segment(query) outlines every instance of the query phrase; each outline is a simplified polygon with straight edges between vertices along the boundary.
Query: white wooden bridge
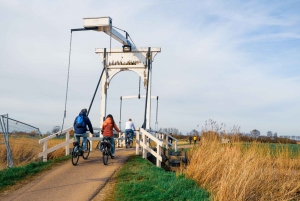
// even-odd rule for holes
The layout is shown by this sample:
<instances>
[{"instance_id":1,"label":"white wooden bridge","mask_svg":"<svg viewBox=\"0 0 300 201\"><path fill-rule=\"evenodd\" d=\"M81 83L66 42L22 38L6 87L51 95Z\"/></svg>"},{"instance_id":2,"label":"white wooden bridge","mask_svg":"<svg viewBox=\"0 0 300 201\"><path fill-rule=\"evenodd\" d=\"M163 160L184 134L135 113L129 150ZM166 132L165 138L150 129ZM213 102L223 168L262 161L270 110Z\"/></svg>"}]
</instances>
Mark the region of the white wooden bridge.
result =
<instances>
[{"instance_id":1,"label":"white wooden bridge","mask_svg":"<svg viewBox=\"0 0 300 201\"><path fill-rule=\"evenodd\" d=\"M167 134L156 132L152 133L148 132L142 128L137 128L137 131L135 131L136 140L136 144L135 151L136 155L142 155L143 159L147 159L147 153L151 153L152 155L156 157L156 166L161 168L162 158L162 149L164 148L173 149L177 151L178 144L178 140L171 136ZM43 144L43 152L39 153L39 157L43 157L43 161L46 162L47 160L47 155L52 152L65 146L65 154L68 155L70 154L70 144L74 142L74 138L70 138L70 133L72 133L73 129L71 126L70 128L66 129L62 132L66 136L66 140L62 143L48 149L48 140L58 137L56 136L62 133L61 132L56 133L49 136L38 141L41 144ZM118 138L115 138L116 144L120 147L125 147L125 132L120 132ZM90 132L88 138L91 144L90 151L94 151L92 149L93 140L97 142L102 140L102 137L94 137ZM155 143L154 147L150 145L150 140ZM170 143L170 137L175 143ZM99 128L94 128L95 130L99 130Z\"/></svg>"}]
</instances>

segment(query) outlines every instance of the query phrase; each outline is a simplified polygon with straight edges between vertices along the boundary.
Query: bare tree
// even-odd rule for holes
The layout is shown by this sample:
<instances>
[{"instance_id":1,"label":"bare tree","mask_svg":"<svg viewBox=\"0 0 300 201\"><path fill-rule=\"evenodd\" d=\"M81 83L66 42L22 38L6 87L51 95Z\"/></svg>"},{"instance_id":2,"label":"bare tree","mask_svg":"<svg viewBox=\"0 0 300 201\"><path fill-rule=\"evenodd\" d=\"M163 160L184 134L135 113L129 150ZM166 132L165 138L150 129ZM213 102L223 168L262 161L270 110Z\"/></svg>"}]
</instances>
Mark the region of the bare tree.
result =
<instances>
[{"instance_id":1,"label":"bare tree","mask_svg":"<svg viewBox=\"0 0 300 201\"><path fill-rule=\"evenodd\" d=\"M194 128L191 132L191 135L197 135L198 137L199 133L197 130L195 130Z\"/></svg>"},{"instance_id":2,"label":"bare tree","mask_svg":"<svg viewBox=\"0 0 300 201\"><path fill-rule=\"evenodd\" d=\"M59 132L61 127L59 126L55 126L53 127L51 133L52 131L52 134Z\"/></svg>"},{"instance_id":3,"label":"bare tree","mask_svg":"<svg viewBox=\"0 0 300 201\"><path fill-rule=\"evenodd\" d=\"M272 131L268 131L267 134L267 136L271 138L272 136L273 138L273 132Z\"/></svg>"},{"instance_id":4,"label":"bare tree","mask_svg":"<svg viewBox=\"0 0 300 201\"><path fill-rule=\"evenodd\" d=\"M256 129L255 129L251 131L250 130L250 135L255 138L259 137L260 135L260 131Z\"/></svg>"}]
</instances>

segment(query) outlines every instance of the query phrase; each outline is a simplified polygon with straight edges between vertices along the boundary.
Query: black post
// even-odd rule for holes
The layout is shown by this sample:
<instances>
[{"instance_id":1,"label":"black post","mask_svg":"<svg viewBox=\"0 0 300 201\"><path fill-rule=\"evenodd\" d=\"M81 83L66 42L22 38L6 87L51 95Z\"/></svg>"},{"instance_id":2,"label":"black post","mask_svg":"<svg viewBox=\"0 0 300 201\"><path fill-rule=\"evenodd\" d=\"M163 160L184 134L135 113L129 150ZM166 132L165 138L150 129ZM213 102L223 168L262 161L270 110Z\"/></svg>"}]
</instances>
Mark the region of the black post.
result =
<instances>
[{"instance_id":1,"label":"black post","mask_svg":"<svg viewBox=\"0 0 300 201\"><path fill-rule=\"evenodd\" d=\"M87 115L88 117L91 108L96 94L98 90L99 85L101 81L103 73L105 69L103 68L102 72L100 77L95 91L91 102L88 110Z\"/></svg>"},{"instance_id":2,"label":"black post","mask_svg":"<svg viewBox=\"0 0 300 201\"><path fill-rule=\"evenodd\" d=\"M103 59L103 66L106 72L106 78L107 80L108 76L108 72L106 68L106 48L104 48ZM107 92L106 85L103 86L106 88L101 90L105 90L106 96L106 98L105 103L107 99ZM105 113L103 119L103 121L105 121L106 111L106 103L105 105ZM106 81L105 79L105 83Z\"/></svg>"},{"instance_id":3,"label":"black post","mask_svg":"<svg viewBox=\"0 0 300 201\"><path fill-rule=\"evenodd\" d=\"M121 117L122 103L122 96L120 96L120 118L119 125L119 129L121 129Z\"/></svg>"},{"instance_id":4,"label":"black post","mask_svg":"<svg viewBox=\"0 0 300 201\"><path fill-rule=\"evenodd\" d=\"M96 93L97 93L100 82L101 82L104 71L106 71L106 60L105 62L106 58L106 48L104 48L104 54L103 63L104 63L102 72L100 77L95 91L91 102L88 110L87 115L88 116L94 100Z\"/></svg>"},{"instance_id":5,"label":"black post","mask_svg":"<svg viewBox=\"0 0 300 201\"><path fill-rule=\"evenodd\" d=\"M148 64L147 63L148 68L147 81L146 94L145 107L144 120L143 129L146 129L146 123L147 109L148 95L149 81L150 65L151 65L150 54L151 49L152 48L148 47L148 52L147 56Z\"/></svg>"},{"instance_id":6,"label":"black post","mask_svg":"<svg viewBox=\"0 0 300 201\"><path fill-rule=\"evenodd\" d=\"M71 32L76 31L83 31L94 30L98 30L98 27L90 27L88 28L81 28L71 29Z\"/></svg>"}]
</instances>

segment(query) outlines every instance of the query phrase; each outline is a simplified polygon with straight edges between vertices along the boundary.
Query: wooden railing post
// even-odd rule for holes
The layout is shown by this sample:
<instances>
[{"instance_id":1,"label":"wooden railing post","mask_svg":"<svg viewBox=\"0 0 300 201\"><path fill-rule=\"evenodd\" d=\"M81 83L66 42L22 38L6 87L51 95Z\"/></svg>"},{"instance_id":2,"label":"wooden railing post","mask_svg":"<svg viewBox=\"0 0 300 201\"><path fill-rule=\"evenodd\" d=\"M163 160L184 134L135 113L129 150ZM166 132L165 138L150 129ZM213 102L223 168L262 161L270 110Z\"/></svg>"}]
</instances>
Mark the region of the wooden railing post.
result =
<instances>
[{"instance_id":1,"label":"wooden railing post","mask_svg":"<svg viewBox=\"0 0 300 201\"><path fill-rule=\"evenodd\" d=\"M125 139L126 135L125 137L125 132L121 135L123 136L123 139L122 144L124 148L126 145L126 140Z\"/></svg>"},{"instance_id":2,"label":"wooden railing post","mask_svg":"<svg viewBox=\"0 0 300 201\"><path fill-rule=\"evenodd\" d=\"M68 142L66 145L66 149L65 147L66 151L65 149L66 156L69 155L70 151L69 152L70 145ZM70 137L70 135L69 130L66 134L66 141L69 141Z\"/></svg>"},{"instance_id":3,"label":"wooden railing post","mask_svg":"<svg viewBox=\"0 0 300 201\"><path fill-rule=\"evenodd\" d=\"M169 162L170 160L169 149L166 148L166 154L165 154L167 158L167 162L166 160L165 165L169 167L170 166Z\"/></svg>"},{"instance_id":4,"label":"wooden railing post","mask_svg":"<svg viewBox=\"0 0 300 201\"><path fill-rule=\"evenodd\" d=\"M43 151L44 153L47 149L47 141L45 141L43 145ZM43 162L47 162L47 154L46 152L43 156Z\"/></svg>"},{"instance_id":5,"label":"wooden railing post","mask_svg":"<svg viewBox=\"0 0 300 201\"><path fill-rule=\"evenodd\" d=\"M140 133L138 128L138 131L136 133L136 155L139 155L140 141Z\"/></svg>"},{"instance_id":6,"label":"wooden railing post","mask_svg":"<svg viewBox=\"0 0 300 201\"><path fill-rule=\"evenodd\" d=\"M93 142L94 141L90 140L90 151L92 151L93 143ZM89 132L89 137L93 137L93 134Z\"/></svg>"},{"instance_id":7,"label":"wooden railing post","mask_svg":"<svg viewBox=\"0 0 300 201\"><path fill-rule=\"evenodd\" d=\"M175 152L177 152L178 146L177 145L178 141L176 139L175 142Z\"/></svg>"},{"instance_id":8,"label":"wooden railing post","mask_svg":"<svg viewBox=\"0 0 300 201\"><path fill-rule=\"evenodd\" d=\"M157 142L157 153L160 157L161 155L161 148L159 144ZM156 160L156 165L157 167L161 167L161 162L158 157Z\"/></svg>"},{"instance_id":9,"label":"wooden railing post","mask_svg":"<svg viewBox=\"0 0 300 201\"><path fill-rule=\"evenodd\" d=\"M148 145L149 145L147 141L147 138L145 134L143 133L145 132L142 132L142 136L143 144ZM147 157L147 151L143 146L143 158L146 159Z\"/></svg>"},{"instance_id":10,"label":"wooden railing post","mask_svg":"<svg viewBox=\"0 0 300 201\"><path fill-rule=\"evenodd\" d=\"M169 148L169 137L166 133L166 148Z\"/></svg>"}]
</instances>

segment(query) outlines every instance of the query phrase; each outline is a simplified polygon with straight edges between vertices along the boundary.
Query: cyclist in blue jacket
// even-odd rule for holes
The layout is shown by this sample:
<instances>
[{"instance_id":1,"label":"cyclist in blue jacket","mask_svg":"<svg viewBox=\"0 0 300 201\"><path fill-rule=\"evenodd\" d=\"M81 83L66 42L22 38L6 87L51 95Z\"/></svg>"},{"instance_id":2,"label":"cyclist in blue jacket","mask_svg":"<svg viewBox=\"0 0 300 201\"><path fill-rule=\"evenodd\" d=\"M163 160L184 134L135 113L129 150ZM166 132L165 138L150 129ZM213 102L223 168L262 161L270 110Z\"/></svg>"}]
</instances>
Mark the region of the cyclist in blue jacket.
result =
<instances>
[{"instance_id":1,"label":"cyclist in blue jacket","mask_svg":"<svg viewBox=\"0 0 300 201\"><path fill-rule=\"evenodd\" d=\"M87 133L87 125L89 129L89 131L93 134L94 134L92 125L89 118L88 118L86 114L87 114L87 109L82 109L79 115L75 118L73 126L74 128L74 135L76 138L76 140L79 144L80 142L80 137L83 137L83 150L86 151Z\"/></svg>"}]
</instances>

